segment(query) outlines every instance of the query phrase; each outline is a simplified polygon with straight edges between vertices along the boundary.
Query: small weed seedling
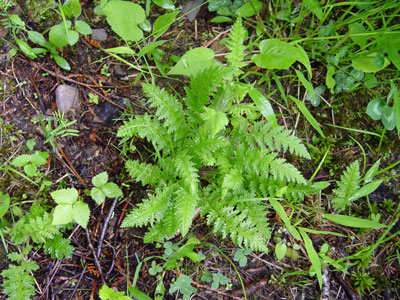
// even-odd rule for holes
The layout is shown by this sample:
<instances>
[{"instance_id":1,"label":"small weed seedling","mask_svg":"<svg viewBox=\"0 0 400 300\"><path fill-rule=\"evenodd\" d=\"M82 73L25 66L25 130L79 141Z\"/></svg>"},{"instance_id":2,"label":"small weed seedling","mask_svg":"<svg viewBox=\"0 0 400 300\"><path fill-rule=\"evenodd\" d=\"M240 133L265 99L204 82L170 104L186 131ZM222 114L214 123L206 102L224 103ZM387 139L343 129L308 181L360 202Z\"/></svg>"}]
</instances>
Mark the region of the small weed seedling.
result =
<instances>
[{"instance_id":1,"label":"small weed seedling","mask_svg":"<svg viewBox=\"0 0 400 300\"><path fill-rule=\"evenodd\" d=\"M108 182L108 175L106 172L102 172L92 178L92 183L95 187L91 189L91 196L93 200L95 200L98 205L101 205L104 201L106 197L110 198L119 197L123 195L121 190L116 183Z\"/></svg>"}]
</instances>

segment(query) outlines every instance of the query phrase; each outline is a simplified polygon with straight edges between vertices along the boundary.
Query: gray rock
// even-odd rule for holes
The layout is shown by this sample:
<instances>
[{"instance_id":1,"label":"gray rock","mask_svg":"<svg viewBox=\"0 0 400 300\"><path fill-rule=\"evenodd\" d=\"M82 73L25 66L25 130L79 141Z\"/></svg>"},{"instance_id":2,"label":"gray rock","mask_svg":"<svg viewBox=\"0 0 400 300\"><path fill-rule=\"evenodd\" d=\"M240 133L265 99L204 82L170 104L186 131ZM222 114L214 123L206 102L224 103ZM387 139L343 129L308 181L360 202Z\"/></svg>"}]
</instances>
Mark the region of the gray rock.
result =
<instances>
[{"instance_id":1,"label":"gray rock","mask_svg":"<svg viewBox=\"0 0 400 300\"><path fill-rule=\"evenodd\" d=\"M106 30L102 29L93 29L92 31L91 38L96 41L104 41L106 40L108 36Z\"/></svg>"},{"instance_id":2,"label":"gray rock","mask_svg":"<svg viewBox=\"0 0 400 300\"><path fill-rule=\"evenodd\" d=\"M187 2L182 9L181 14L184 15L186 14L186 16L190 22L193 22L200 11L201 5L204 1L205 0L192 0L188 2Z\"/></svg>"},{"instance_id":3,"label":"gray rock","mask_svg":"<svg viewBox=\"0 0 400 300\"><path fill-rule=\"evenodd\" d=\"M56 104L59 111L67 114L70 113L74 114L75 113L79 110L79 92L77 88L68 85L62 84L57 87L55 92L56 94Z\"/></svg>"},{"instance_id":4,"label":"gray rock","mask_svg":"<svg viewBox=\"0 0 400 300\"><path fill-rule=\"evenodd\" d=\"M95 110L95 116L93 119L94 122L103 124L105 126L111 126L114 122L114 120L118 118L121 112L120 108L108 102L104 102L103 104L97 106ZM119 99L113 102L122 107L126 107L126 104L124 99Z\"/></svg>"}]
</instances>

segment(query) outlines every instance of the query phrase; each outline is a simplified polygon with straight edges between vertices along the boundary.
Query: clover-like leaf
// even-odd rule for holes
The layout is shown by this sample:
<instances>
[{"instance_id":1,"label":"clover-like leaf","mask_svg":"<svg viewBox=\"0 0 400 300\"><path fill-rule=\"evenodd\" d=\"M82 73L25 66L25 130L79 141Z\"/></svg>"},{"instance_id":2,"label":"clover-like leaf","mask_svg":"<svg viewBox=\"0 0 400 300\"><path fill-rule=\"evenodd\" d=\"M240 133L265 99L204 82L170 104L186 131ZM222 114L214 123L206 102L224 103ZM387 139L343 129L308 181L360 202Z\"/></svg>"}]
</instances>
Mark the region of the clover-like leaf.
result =
<instances>
[{"instance_id":1,"label":"clover-like leaf","mask_svg":"<svg viewBox=\"0 0 400 300\"><path fill-rule=\"evenodd\" d=\"M94 187L91 191L91 196L94 201L99 205L100 205L104 202L105 198L105 196L103 192L100 188Z\"/></svg>"},{"instance_id":2,"label":"clover-like leaf","mask_svg":"<svg viewBox=\"0 0 400 300\"><path fill-rule=\"evenodd\" d=\"M111 1L102 8L103 11L107 17L107 21L115 33L116 33L122 38L127 41L136 41L140 40L143 36L143 32L137 25L145 21L145 12L141 6L137 4L131 2L123 1Z\"/></svg>"},{"instance_id":3,"label":"clover-like leaf","mask_svg":"<svg viewBox=\"0 0 400 300\"><path fill-rule=\"evenodd\" d=\"M381 119L382 113L385 106L385 102L381 98L377 98L373 100L372 100L368 103L366 112L373 120L377 120Z\"/></svg>"},{"instance_id":4,"label":"clover-like leaf","mask_svg":"<svg viewBox=\"0 0 400 300\"><path fill-rule=\"evenodd\" d=\"M53 220L52 224L55 225L63 225L72 222L73 218L73 216L72 205L58 205L57 207L56 205L53 215Z\"/></svg>"},{"instance_id":5,"label":"clover-like leaf","mask_svg":"<svg viewBox=\"0 0 400 300\"><path fill-rule=\"evenodd\" d=\"M70 205L74 203L78 198L78 193L76 189L74 188L69 188L65 189L62 189L55 191L51 193L52 198L54 199L57 204L62 205Z\"/></svg>"},{"instance_id":6,"label":"clover-like leaf","mask_svg":"<svg viewBox=\"0 0 400 300\"><path fill-rule=\"evenodd\" d=\"M30 177L32 177L36 175L37 173L37 166L34 164L28 164L24 166L24 170L26 174Z\"/></svg>"},{"instance_id":7,"label":"clover-like leaf","mask_svg":"<svg viewBox=\"0 0 400 300\"><path fill-rule=\"evenodd\" d=\"M108 180L108 176L107 172L103 172L98 174L92 178L92 184L97 187L101 187L106 184Z\"/></svg>"},{"instance_id":8,"label":"clover-like leaf","mask_svg":"<svg viewBox=\"0 0 400 300\"><path fill-rule=\"evenodd\" d=\"M82 201L77 201L72 207L72 214L73 218L76 222L77 223L85 229L89 220L90 212L89 206L85 203Z\"/></svg>"}]
</instances>

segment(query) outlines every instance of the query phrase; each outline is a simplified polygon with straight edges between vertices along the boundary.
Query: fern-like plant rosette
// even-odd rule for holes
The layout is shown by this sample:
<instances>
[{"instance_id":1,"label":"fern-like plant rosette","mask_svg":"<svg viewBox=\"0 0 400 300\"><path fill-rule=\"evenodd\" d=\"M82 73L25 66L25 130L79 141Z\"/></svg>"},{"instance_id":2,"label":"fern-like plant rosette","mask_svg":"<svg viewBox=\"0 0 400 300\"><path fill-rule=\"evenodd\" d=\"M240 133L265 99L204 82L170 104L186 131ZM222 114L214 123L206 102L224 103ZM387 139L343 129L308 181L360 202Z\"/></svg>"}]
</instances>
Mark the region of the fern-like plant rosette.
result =
<instances>
[{"instance_id":1,"label":"fern-like plant rosette","mask_svg":"<svg viewBox=\"0 0 400 300\"><path fill-rule=\"evenodd\" d=\"M267 251L265 240L271 237L267 217L267 199L274 196L278 189L288 186L288 193L300 198L306 194L301 187L307 186L307 182L298 170L279 155L281 151L292 153L304 158L310 158L306 148L300 140L282 127L247 117L256 109L251 103L241 107L241 101L247 95L243 92L243 85L231 84L237 68L218 66L202 71L192 78L189 86L185 88L183 103L163 89L153 84L143 84L143 90L154 113L137 116L126 121L119 129L118 136L126 140L133 137L145 139L153 146L155 155L152 164L133 160L126 161L126 168L132 178L146 186L153 186L153 192L130 212L123 222L121 227L128 227L149 225L149 230L144 237L146 242L163 240L173 235L179 230L183 236L187 234L191 227L196 208L201 208L201 214L207 218L207 222L214 225L214 231L230 238L241 246L260 251Z\"/></svg>"}]
</instances>

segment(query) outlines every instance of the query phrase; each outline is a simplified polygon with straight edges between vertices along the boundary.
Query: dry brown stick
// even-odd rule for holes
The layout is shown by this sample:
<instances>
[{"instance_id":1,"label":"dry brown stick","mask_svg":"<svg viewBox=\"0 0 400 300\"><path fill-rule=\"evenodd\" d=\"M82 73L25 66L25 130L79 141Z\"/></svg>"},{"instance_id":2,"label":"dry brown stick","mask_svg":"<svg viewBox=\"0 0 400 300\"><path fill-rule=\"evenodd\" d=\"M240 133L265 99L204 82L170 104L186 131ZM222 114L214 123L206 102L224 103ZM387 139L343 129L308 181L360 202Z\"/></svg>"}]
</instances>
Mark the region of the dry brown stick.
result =
<instances>
[{"instance_id":1,"label":"dry brown stick","mask_svg":"<svg viewBox=\"0 0 400 300\"><path fill-rule=\"evenodd\" d=\"M84 268L80 276L78 281L75 286L71 296L70 299L74 299L73 298L77 290L78 286L79 286L82 279L86 271L87 265L85 264Z\"/></svg>"},{"instance_id":2,"label":"dry brown stick","mask_svg":"<svg viewBox=\"0 0 400 300\"><path fill-rule=\"evenodd\" d=\"M77 172L62 149L59 145L55 139L53 140L58 150L59 150L66 162L69 166L74 174L82 184L86 184Z\"/></svg>"},{"instance_id":3,"label":"dry brown stick","mask_svg":"<svg viewBox=\"0 0 400 300\"><path fill-rule=\"evenodd\" d=\"M108 214L104 222L103 226L99 239L97 251L97 257L100 257L102 245L106 230L108 226L110 220L115 208L118 198L119 197L115 197L113 201Z\"/></svg>"},{"instance_id":4,"label":"dry brown stick","mask_svg":"<svg viewBox=\"0 0 400 300\"><path fill-rule=\"evenodd\" d=\"M55 276L58 271L59 268L61 264L61 260L57 260L54 269L53 274L51 274L50 278L47 283L45 288L42 292L41 296L40 296L39 300L43 299L47 292Z\"/></svg>"},{"instance_id":5,"label":"dry brown stick","mask_svg":"<svg viewBox=\"0 0 400 300\"><path fill-rule=\"evenodd\" d=\"M90 250L91 249L94 259L94 261L95 265L99 272L102 282L102 284L105 284L105 280L104 280L101 267L95 250L93 245L91 241L89 232L87 228L85 228L85 230L89 246Z\"/></svg>"},{"instance_id":6,"label":"dry brown stick","mask_svg":"<svg viewBox=\"0 0 400 300\"><path fill-rule=\"evenodd\" d=\"M236 300L243 300L244 298L239 297L223 292L219 290L215 290L210 287L206 285L201 284L193 280L192 279L192 283L193 283L198 286L198 287L203 288L218 294L225 296L227 296Z\"/></svg>"}]
</instances>

